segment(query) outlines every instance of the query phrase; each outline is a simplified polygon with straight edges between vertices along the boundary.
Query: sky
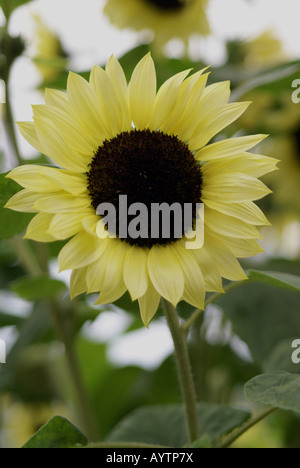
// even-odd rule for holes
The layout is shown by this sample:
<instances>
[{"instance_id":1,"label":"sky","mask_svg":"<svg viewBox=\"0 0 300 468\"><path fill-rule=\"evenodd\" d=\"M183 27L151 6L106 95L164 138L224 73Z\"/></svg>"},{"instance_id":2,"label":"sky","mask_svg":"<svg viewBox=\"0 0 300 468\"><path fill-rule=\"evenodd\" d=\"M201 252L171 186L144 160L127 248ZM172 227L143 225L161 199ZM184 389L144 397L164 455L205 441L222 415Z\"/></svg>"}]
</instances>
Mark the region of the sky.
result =
<instances>
[{"instance_id":1,"label":"sky","mask_svg":"<svg viewBox=\"0 0 300 468\"><path fill-rule=\"evenodd\" d=\"M34 89L41 79L30 59L33 39L33 13L38 13L51 29L58 34L65 48L71 56L70 68L74 71L88 70L95 64L104 64L112 53L118 57L139 43L141 35L130 30L120 31L113 27L102 14L103 0L37 0L16 10L11 19L11 35L21 34L29 45L27 54L18 60L12 71L11 86L12 102L15 120L32 120L31 105L44 103L43 94ZM207 61L214 65L222 62L225 52L224 39L250 39L270 28L282 41L287 53L293 58L300 56L299 24L300 0L210 0L208 15L213 35L206 39L192 38L190 52L196 57L201 53ZM172 346L168 330L156 323L148 330L137 331L125 337L120 333L129 325L121 312L106 314L101 314L94 327L86 326L84 333L93 339L110 340L109 354L112 360L122 365L126 363L143 365L148 368L155 366L171 352ZM32 157L35 151L18 135L19 143L24 156ZM0 146L6 148L2 133ZM0 88L0 97L3 101L3 89ZM171 54L177 54L175 47ZM3 20L0 15L0 25Z\"/></svg>"}]
</instances>

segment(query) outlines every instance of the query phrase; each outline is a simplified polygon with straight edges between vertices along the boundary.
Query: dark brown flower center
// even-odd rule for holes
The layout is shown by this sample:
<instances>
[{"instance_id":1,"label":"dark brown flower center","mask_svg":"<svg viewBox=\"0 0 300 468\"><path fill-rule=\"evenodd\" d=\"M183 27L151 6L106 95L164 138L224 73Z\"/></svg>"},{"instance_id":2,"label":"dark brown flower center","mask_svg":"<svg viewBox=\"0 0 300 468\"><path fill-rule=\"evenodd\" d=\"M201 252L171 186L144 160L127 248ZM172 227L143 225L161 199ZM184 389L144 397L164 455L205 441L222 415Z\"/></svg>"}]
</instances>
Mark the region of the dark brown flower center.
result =
<instances>
[{"instance_id":1,"label":"dark brown flower center","mask_svg":"<svg viewBox=\"0 0 300 468\"><path fill-rule=\"evenodd\" d=\"M149 3L163 10L178 10L184 7L185 5L185 1L183 0L145 0Z\"/></svg>"},{"instance_id":2,"label":"dark brown flower center","mask_svg":"<svg viewBox=\"0 0 300 468\"><path fill-rule=\"evenodd\" d=\"M137 215L140 215L139 221L144 220L144 231L137 237L128 235L124 240L131 244L149 248L155 244L167 244L174 241L183 236L185 232L193 227L196 216L196 204L201 202L202 175L200 166L186 144L173 135L168 135L160 131L140 130L134 130L121 133L112 139L104 141L95 153L88 174L88 188L92 205L96 211L101 204L112 204L116 211L116 235L121 238L121 222L126 223L126 229L134 219L138 220ZM153 237L154 221L153 213L157 213L158 204L161 208L164 203L165 210L160 211L160 218L168 214L168 206L170 217L170 229L167 238L163 229L163 219L160 220L158 237ZM126 196L126 207L137 207L142 204L147 210L147 214L128 210L127 217L119 211L124 208L124 204L120 205L120 196ZM188 226L184 221L184 212L188 205L192 220ZM182 218L179 226L175 211L178 215L178 209L182 211Z\"/></svg>"}]
</instances>

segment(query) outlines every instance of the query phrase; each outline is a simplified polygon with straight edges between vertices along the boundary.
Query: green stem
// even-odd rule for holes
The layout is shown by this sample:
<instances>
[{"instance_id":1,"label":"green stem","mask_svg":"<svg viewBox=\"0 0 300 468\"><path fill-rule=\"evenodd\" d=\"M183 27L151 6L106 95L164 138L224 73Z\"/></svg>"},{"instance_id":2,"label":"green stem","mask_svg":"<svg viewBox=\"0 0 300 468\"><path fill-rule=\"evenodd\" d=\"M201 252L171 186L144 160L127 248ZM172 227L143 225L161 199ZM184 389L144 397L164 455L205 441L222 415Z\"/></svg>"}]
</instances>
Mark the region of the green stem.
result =
<instances>
[{"instance_id":1,"label":"green stem","mask_svg":"<svg viewBox=\"0 0 300 468\"><path fill-rule=\"evenodd\" d=\"M5 99L6 103L5 108L5 114L4 121L6 129L8 135L14 151L17 161L20 165L23 164L23 160L20 154L18 146L17 141L14 125L12 110L11 105L9 89L8 76L5 85Z\"/></svg>"},{"instance_id":2,"label":"green stem","mask_svg":"<svg viewBox=\"0 0 300 468\"><path fill-rule=\"evenodd\" d=\"M258 423L267 417L272 413L278 409L273 407L268 409L251 418L244 424L239 428L237 429L220 443L216 448L228 448L240 437L246 432Z\"/></svg>"},{"instance_id":3,"label":"green stem","mask_svg":"<svg viewBox=\"0 0 300 468\"><path fill-rule=\"evenodd\" d=\"M200 433L199 422L197 412L197 404L195 388L192 373L187 344L187 334L180 324L177 313L176 308L167 301L163 299L162 301L164 313L171 333L174 345L176 361L181 391L183 399L189 444L200 437Z\"/></svg>"},{"instance_id":4,"label":"green stem","mask_svg":"<svg viewBox=\"0 0 300 468\"><path fill-rule=\"evenodd\" d=\"M82 375L77 355L74 344L73 315L71 309L68 311L62 309L58 301L53 300L49 302L49 306L56 334L64 345L65 349L66 360L71 380L73 383L74 395L76 402L76 407L78 412L78 416L85 434L90 441L97 440L99 439L98 429L95 421L90 403L90 399L85 385L82 378Z\"/></svg>"},{"instance_id":5,"label":"green stem","mask_svg":"<svg viewBox=\"0 0 300 468\"><path fill-rule=\"evenodd\" d=\"M15 130L10 96L9 83L11 68L13 61L13 56L12 45L10 40L8 40L9 36L8 31L8 23L7 21L3 28L3 35L7 37L7 40L5 40L6 46L4 52L6 59L6 65L4 73L5 93L5 107L4 124L9 138L12 146L15 153L16 158L19 164L22 164L23 162L18 146ZM8 13L7 18L8 20L9 15ZM9 11L7 8L7 12Z\"/></svg>"},{"instance_id":6,"label":"green stem","mask_svg":"<svg viewBox=\"0 0 300 468\"><path fill-rule=\"evenodd\" d=\"M152 448L156 449L165 448L169 449L172 447L158 445L154 445L145 443L135 442L99 442L95 443L91 443L81 448L131 448L129 449L138 448Z\"/></svg>"}]
</instances>

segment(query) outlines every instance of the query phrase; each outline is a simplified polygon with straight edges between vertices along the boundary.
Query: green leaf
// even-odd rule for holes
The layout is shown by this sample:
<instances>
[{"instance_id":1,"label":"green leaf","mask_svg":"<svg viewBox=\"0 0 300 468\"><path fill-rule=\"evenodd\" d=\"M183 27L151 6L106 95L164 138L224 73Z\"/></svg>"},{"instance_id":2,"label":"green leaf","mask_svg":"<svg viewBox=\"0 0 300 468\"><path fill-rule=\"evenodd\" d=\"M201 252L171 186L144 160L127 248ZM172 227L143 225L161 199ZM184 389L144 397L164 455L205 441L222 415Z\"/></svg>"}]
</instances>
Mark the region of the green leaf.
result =
<instances>
[{"instance_id":1,"label":"green leaf","mask_svg":"<svg viewBox=\"0 0 300 468\"><path fill-rule=\"evenodd\" d=\"M183 447L187 442L187 437L185 423L184 411L182 405L156 405L139 408L124 418L108 436L107 441L114 442L118 441L131 442L142 442L152 444L157 444L172 447ZM199 420L201 425L200 429L206 441L210 439L213 443L220 437L230 432L244 423L251 416L247 412L224 406L214 405L206 403L198 403L198 410Z\"/></svg>"},{"instance_id":2,"label":"green leaf","mask_svg":"<svg viewBox=\"0 0 300 468\"><path fill-rule=\"evenodd\" d=\"M289 372L293 374L300 374L300 365L292 361L292 356L295 349L293 349L292 345L295 339L294 337L290 337L285 339L281 341L273 348L271 352L267 358L264 362L263 369L264 373L271 373L275 371L284 371Z\"/></svg>"},{"instance_id":3,"label":"green leaf","mask_svg":"<svg viewBox=\"0 0 300 468\"><path fill-rule=\"evenodd\" d=\"M33 0L0 0L0 5L7 19L8 19L11 14L15 9L28 3Z\"/></svg>"},{"instance_id":4,"label":"green leaf","mask_svg":"<svg viewBox=\"0 0 300 468\"><path fill-rule=\"evenodd\" d=\"M68 448L78 446L84 446L87 444L87 440L80 430L66 419L59 416L55 416L35 433L26 443L22 448Z\"/></svg>"},{"instance_id":5,"label":"green leaf","mask_svg":"<svg viewBox=\"0 0 300 468\"><path fill-rule=\"evenodd\" d=\"M33 278L29 277L25 277L18 280L11 284L11 290L17 294L24 299L32 301L51 298L59 294L67 289L65 283L59 280L53 279L46 276L41 276Z\"/></svg>"},{"instance_id":6,"label":"green leaf","mask_svg":"<svg viewBox=\"0 0 300 468\"><path fill-rule=\"evenodd\" d=\"M300 412L300 375L296 374L291 374L287 372L278 372L276 373L264 374L257 376L245 384L245 393L248 399L253 402L275 407L278 408Z\"/></svg>"},{"instance_id":7,"label":"green leaf","mask_svg":"<svg viewBox=\"0 0 300 468\"><path fill-rule=\"evenodd\" d=\"M248 272L248 276L251 281L266 283L272 286L276 286L298 291L300 291L300 277L291 274L278 272L269 271L249 270Z\"/></svg>"},{"instance_id":8,"label":"green leaf","mask_svg":"<svg viewBox=\"0 0 300 468\"><path fill-rule=\"evenodd\" d=\"M290 283L284 287L278 287L278 277L268 277L264 274L262 274L263 282L252 281L246 282L221 297L216 301L222 308L227 318L231 321L234 331L242 340L246 342L255 361L259 364L263 371L266 362L278 344L284 340L299 338L300 322L299 306L300 300L300 293L297 289L293 290ZM282 286L282 275L280 275L280 285ZM270 281L275 284L266 284ZM285 280L287 283L287 278L285 275ZM292 286L295 287L294 281ZM277 368L278 371L283 369Z\"/></svg>"},{"instance_id":9,"label":"green leaf","mask_svg":"<svg viewBox=\"0 0 300 468\"><path fill-rule=\"evenodd\" d=\"M0 311L0 327L13 326L18 326L18 325L23 323L24 319L25 318L18 315L12 314Z\"/></svg>"},{"instance_id":10,"label":"green leaf","mask_svg":"<svg viewBox=\"0 0 300 468\"><path fill-rule=\"evenodd\" d=\"M32 214L18 212L5 208L4 207L10 198L22 189L17 183L10 179L5 178L6 174L0 174L0 239L7 239L15 235L23 232L28 225L33 216Z\"/></svg>"}]
</instances>

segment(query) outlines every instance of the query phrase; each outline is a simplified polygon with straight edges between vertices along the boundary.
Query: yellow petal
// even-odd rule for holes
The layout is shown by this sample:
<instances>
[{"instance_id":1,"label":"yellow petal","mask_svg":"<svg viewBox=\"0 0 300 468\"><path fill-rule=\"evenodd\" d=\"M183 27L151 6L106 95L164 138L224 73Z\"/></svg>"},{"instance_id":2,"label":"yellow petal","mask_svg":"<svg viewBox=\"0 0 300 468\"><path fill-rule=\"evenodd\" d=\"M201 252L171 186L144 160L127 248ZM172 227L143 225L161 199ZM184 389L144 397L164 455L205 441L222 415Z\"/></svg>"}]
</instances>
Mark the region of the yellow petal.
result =
<instances>
[{"instance_id":1,"label":"yellow petal","mask_svg":"<svg viewBox=\"0 0 300 468\"><path fill-rule=\"evenodd\" d=\"M69 107L69 103L67 93L63 91L54 89L46 88L45 91L45 101L47 105L52 106L53 106L59 109L64 110Z\"/></svg>"},{"instance_id":2,"label":"yellow petal","mask_svg":"<svg viewBox=\"0 0 300 468\"><path fill-rule=\"evenodd\" d=\"M262 238L257 228L253 225L246 223L242 220L229 216L214 210L207 207L205 209L205 226L211 230L221 235L230 237L247 239L256 238Z\"/></svg>"},{"instance_id":3,"label":"yellow petal","mask_svg":"<svg viewBox=\"0 0 300 468\"><path fill-rule=\"evenodd\" d=\"M88 233L94 236L97 236L97 232L96 232L98 221L99 223L99 216L98 216L94 213L91 212L91 214L87 216L86 216L82 219L82 223L83 227L86 231Z\"/></svg>"},{"instance_id":4,"label":"yellow petal","mask_svg":"<svg viewBox=\"0 0 300 468\"><path fill-rule=\"evenodd\" d=\"M66 171L55 168L30 164L31 165L26 165L20 166L12 170L6 177L14 180L25 188L29 189L34 192L43 193L54 193L59 192L63 189L77 196L85 192L87 184L85 176L78 174L74 175Z\"/></svg>"},{"instance_id":5,"label":"yellow petal","mask_svg":"<svg viewBox=\"0 0 300 468\"><path fill-rule=\"evenodd\" d=\"M278 169L275 165L280 161L273 158L261 155L244 152L234 156L210 161L203 166L203 177L212 176L218 173L229 174L238 172L242 173L243 172L249 175L257 178Z\"/></svg>"},{"instance_id":6,"label":"yellow petal","mask_svg":"<svg viewBox=\"0 0 300 468\"><path fill-rule=\"evenodd\" d=\"M223 277L232 281L239 281L247 279L247 277L238 261L227 246L226 247L224 243L216 242L216 238L214 236L207 232L205 236L206 248L208 252L214 260L219 273Z\"/></svg>"},{"instance_id":7,"label":"yellow petal","mask_svg":"<svg viewBox=\"0 0 300 468\"><path fill-rule=\"evenodd\" d=\"M204 245L201 249L191 251L191 254L195 257L196 261L204 274L203 275L205 290L211 292L218 292L223 293L224 291L222 283L222 278L219 272L215 261Z\"/></svg>"},{"instance_id":8,"label":"yellow petal","mask_svg":"<svg viewBox=\"0 0 300 468\"><path fill-rule=\"evenodd\" d=\"M184 80L180 85L178 97L176 104L161 129L165 132L175 134L179 132L180 134L185 131L187 122L192 113L195 112L195 104L201 95L207 82L208 74L202 76L202 72L207 69L203 69ZM194 123L192 126L192 131L194 128ZM191 124L188 122L189 128Z\"/></svg>"},{"instance_id":9,"label":"yellow petal","mask_svg":"<svg viewBox=\"0 0 300 468\"><path fill-rule=\"evenodd\" d=\"M242 220L247 223L255 225L271 225L267 219L261 210L252 202L228 203L223 203L219 201L202 199L202 201L209 207L222 213Z\"/></svg>"},{"instance_id":10,"label":"yellow petal","mask_svg":"<svg viewBox=\"0 0 300 468\"><path fill-rule=\"evenodd\" d=\"M131 127L131 121L129 107L129 97L127 83L125 75L123 70L120 64L116 58L112 55L108 61L105 69L107 74L111 80L117 99L120 104L122 119L122 131L130 131Z\"/></svg>"},{"instance_id":11,"label":"yellow petal","mask_svg":"<svg viewBox=\"0 0 300 468\"><path fill-rule=\"evenodd\" d=\"M237 173L235 174L231 174L219 175L204 179L202 193L203 199L209 200L213 200L221 202L231 203L257 200L271 193L271 190L267 188L265 184L256 178L249 176L246 174Z\"/></svg>"},{"instance_id":12,"label":"yellow petal","mask_svg":"<svg viewBox=\"0 0 300 468\"><path fill-rule=\"evenodd\" d=\"M44 153L44 149L37 135L35 127L34 122L17 122L18 127L21 134L28 142L28 143L36 149L41 153Z\"/></svg>"},{"instance_id":13,"label":"yellow petal","mask_svg":"<svg viewBox=\"0 0 300 468\"><path fill-rule=\"evenodd\" d=\"M153 114L150 120L149 125L150 130L154 131L162 127L163 130L163 125L165 121L169 118L176 104L178 97L180 89L180 85L191 70L186 70L179 73L168 79L160 88L156 96L154 106Z\"/></svg>"},{"instance_id":14,"label":"yellow petal","mask_svg":"<svg viewBox=\"0 0 300 468\"><path fill-rule=\"evenodd\" d=\"M128 112L128 117L127 128L124 129L124 121L122 104L119 101L112 83L108 75L101 67L94 66L91 73L90 82L97 96L102 113L106 116L107 124L110 128L111 134L116 135L125 130L129 131L131 127L131 123Z\"/></svg>"},{"instance_id":15,"label":"yellow petal","mask_svg":"<svg viewBox=\"0 0 300 468\"><path fill-rule=\"evenodd\" d=\"M152 284L149 277L148 282L148 287L146 292L143 296L138 299L141 317L144 324L147 327L157 311L160 301L161 297Z\"/></svg>"},{"instance_id":16,"label":"yellow petal","mask_svg":"<svg viewBox=\"0 0 300 468\"><path fill-rule=\"evenodd\" d=\"M151 280L158 293L175 306L176 306L179 301L182 297L184 290L184 275L181 266L173 252L166 246L155 245L150 250L148 257L148 271Z\"/></svg>"},{"instance_id":17,"label":"yellow petal","mask_svg":"<svg viewBox=\"0 0 300 468\"><path fill-rule=\"evenodd\" d=\"M43 172L45 169L50 171L52 170L56 172L58 169L47 168L42 166L34 165L27 165L19 166L12 170L6 177L12 179L25 188L30 190L34 192L41 192L39 193L48 192L53 193L58 192L62 189L52 181L47 179L43 176Z\"/></svg>"},{"instance_id":18,"label":"yellow petal","mask_svg":"<svg viewBox=\"0 0 300 468\"><path fill-rule=\"evenodd\" d=\"M252 239L234 239L222 237L224 238L218 240L223 242L237 258L249 258L255 256L264 252L264 249L260 246L256 240ZM216 241L218 241L217 239L216 237Z\"/></svg>"},{"instance_id":19,"label":"yellow petal","mask_svg":"<svg viewBox=\"0 0 300 468\"><path fill-rule=\"evenodd\" d=\"M123 279L123 271L124 259L128 248L126 244L118 240L112 239L108 239L110 247L110 251L109 256L106 263L105 274L100 295L95 305L110 303L114 302L118 299L124 294L126 290L126 286Z\"/></svg>"},{"instance_id":20,"label":"yellow petal","mask_svg":"<svg viewBox=\"0 0 300 468\"><path fill-rule=\"evenodd\" d=\"M246 136L222 140L211 144L206 146L196 153L195 159L202 161L207 161L226 158L246 151L252 148L258 144L265 139L267 135L258 134L256 135Z\"/></svg>"},{"instance_id":21,"label":"yellow petal","mask_svg":"<svg viewBox=\"0 0 300 468\"><path fill-rule=\"evenodd\" d=\"M76 213L81 212L90 207L90 200L88 196L73 197L73 195L63 192L59 192L52 195L46 196L40 196L38 200L35 203L34 208L40 211L51 213Z\"/></svg>"},{"instance_id":22,"label":"yellow petal","mask_svg":"<svg viewBox=\"0 0 300 468\"><path fill-rule=\"evenodd\" d=\"M54 214L53 218L49 228L49 232L54 238L59 239L65 239L69 238L73 236L82 230L82 213L77 214Z\"/></svg>"},{"instance_id":23,"label":"yellow petal","mask_svg":"<svg viewBox=\"0 0 300 468\"><path fill-rule=\"evenodd\" d=\"M243 114L250 103L246 102L239 103L232 103L223 108L210 120L197 126L190 140L189 145L190 149L194 151L204 146L217 134Z\"/></svg>"},{"instance_id":24,"label":"yellow petal","mask_svg":"<svg viewBox=\"0 0 300 468\"><path fill-rule=\"evenodd\" d=\"M42 144L44 149L44 153L60 166L71 171L83 173L87 171L87 166L83 159L77 154L69 148L61 136L59 135L55 126L50 120L40 117L36 117L34 121L37 135Z\"/></svg>"},{"instance_id":25,"label":"yellow petal","mask_svg":"<svg viewBox=\"0 0 300 468\"><path fill-rule=\"evenodd\" d=\"M66 141L67 145L77 153L80 153L86 164L89 164L92 158L94 153L98 146L93 143L93 139L89 136L92 134L86 131L80 126L79 122L72 118L68 113L49 105L36 105L31 107L33 108L34 117L40 117L48 119L53 123L63 139Z\"/></svg>"},{"instance_id":26,"label":"yellow petal","mask_svg":"<svg viewBox=\"0 0 300 468\"><path fill-rule=\"evenodd\" d=\"M133 301L140 297L144 295L147 289L148 285L147 260L147 250L137 247L131 246L128 250L125 256L124 262L124 266L123 275L124 282L130 294Z\"/></svg>"},{"instance_id":27,"label":"yellow petal","mask_svg":"<svg viewBox=\"0 0 300 468\"><path fill-rule=\"evenodd\" d=\"M70 281L70 293L71 299L73 299L77 296L85 292L86 292L87 288L86 283L86 267L84 268L80 268L72 271Z\"/></svg>"},{"instance_id":28,"label":"yellow petal","mask_svg":"<svg viewBox=\"0 0 300 468\"><path fill-rule=\"evenodd\" d=\"M35 193L27 189L24 189L15 194L7 203L4 207L16 211L34 213L40 211L34 207L35 203L39 200L41 194Z\"/></svg>"},{"instance_id":29,"label":"yellow petal","mask_svg":"<svg viewBox=\"0 0 300 468\"><path fill-rule=\"evenodd\" d=\"M176 256L180 263L182 270L184 273L184 290L183 299L190 304L191 304L200 309L204 309L205 293L204 279L202 272L193 255L188 251L184 249L184 245L177 241L174 245L174 249L176 253Z\"/></svg>"},{"instance_id":30,"label":"yellow petal","mask_svg":"<svg viewBox=\"0 0 300 468\"><path fill-rule=\"evenodd\" d=\"M97 260L103 249L103 244L96 238L82 231L69 241L62 249L59 254L58 259L60 271L76 269L84 267L93 262Z\"/></svg>"},{"instance_id":31,"label":"yellow petal","mask_svg":"<svg viewBox=\"0 0 300 468\"><path fill-rule=\"evenodd\" d=\"M109 127L101 114L101 109L97 109L97 97L94 91L88 82L83 78L80 75L70 72L68 77L67 86L67 91L70 104L75 114L80 116L80 118L88 130L94 134L99 135L99 138L104 136L111 137Z\"/></svg>"},{"instance_id":32,"label":"yellow petal","mask_svg":"<svg viewBox=\"0 0 300 468\"><path fill-rule=\"evenodd\" d=\"M32 219L27 228L26 234L23 238L31 239L40 242L52 242L57 239L49 232L49 228L51 223L53 219L53 215L46 213L39 213Z\"/></svg>"},{"instance_id":33,"label":"yellow petal","mask_svg":"<svg viewBox=\"0 0 300 468\"><path fill-rule=\"evenodd\" d=\"M152 114L155 101L156 91L156 74L154 64L149 52L139 63L138 63L133 72L129 85L129 99L131 115L132 120L137 130L146 128L150 120Z\"/></svg>"}]
</instances>

